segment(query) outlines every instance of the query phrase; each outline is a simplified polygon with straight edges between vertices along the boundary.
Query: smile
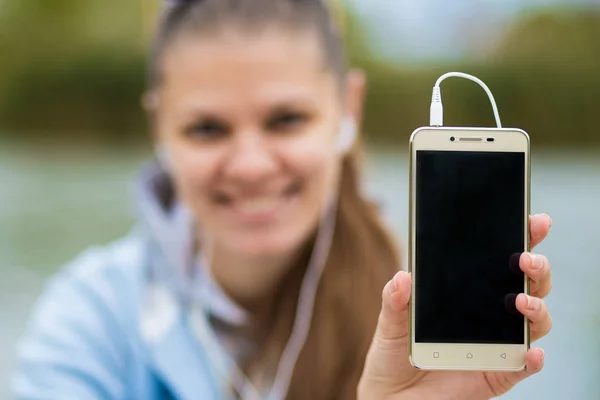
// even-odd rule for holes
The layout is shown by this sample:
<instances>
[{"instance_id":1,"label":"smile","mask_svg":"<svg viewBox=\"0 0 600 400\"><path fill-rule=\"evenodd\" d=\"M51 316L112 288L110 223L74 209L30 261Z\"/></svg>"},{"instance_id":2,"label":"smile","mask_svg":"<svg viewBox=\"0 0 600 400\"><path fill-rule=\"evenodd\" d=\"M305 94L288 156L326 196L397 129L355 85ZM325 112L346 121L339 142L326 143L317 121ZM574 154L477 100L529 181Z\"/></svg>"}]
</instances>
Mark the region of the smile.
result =
<instances>
[{"instance_id":1,"label":"smile","mask_svg":"<svg viewBox=\"0 0 600 400\"><path fill-rule=\"evenodd\" d=\"M253 196L251 197L240 196L238 197L223 193L220 193L215 196L215 200L220 207L232 215L232 217L243 223L263 224L273 222L281 217L298 196L301 191L301 184L298 182L294 182L281 191L275 194Z\"/></svg>"}]
</instances>

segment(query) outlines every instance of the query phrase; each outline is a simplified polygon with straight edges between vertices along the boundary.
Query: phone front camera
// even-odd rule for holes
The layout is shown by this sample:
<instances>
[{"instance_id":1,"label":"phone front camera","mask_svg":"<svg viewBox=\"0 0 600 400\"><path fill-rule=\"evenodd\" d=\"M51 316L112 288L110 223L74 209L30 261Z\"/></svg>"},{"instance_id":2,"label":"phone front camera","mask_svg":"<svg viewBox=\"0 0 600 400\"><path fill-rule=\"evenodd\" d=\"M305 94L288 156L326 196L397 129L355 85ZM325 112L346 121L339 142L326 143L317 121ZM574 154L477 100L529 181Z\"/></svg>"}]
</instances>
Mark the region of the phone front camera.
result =
<instances>
[{"instance_id":1,"label":"phone front camera","mask_svg":"<svg viewBox=\"0 0 600 400\"><path fill-rule=\"evenodd\" d=\"M450 140L450 141L454 142L455 141L455 137L451 137Z\"/></svg>"}]
</instances>

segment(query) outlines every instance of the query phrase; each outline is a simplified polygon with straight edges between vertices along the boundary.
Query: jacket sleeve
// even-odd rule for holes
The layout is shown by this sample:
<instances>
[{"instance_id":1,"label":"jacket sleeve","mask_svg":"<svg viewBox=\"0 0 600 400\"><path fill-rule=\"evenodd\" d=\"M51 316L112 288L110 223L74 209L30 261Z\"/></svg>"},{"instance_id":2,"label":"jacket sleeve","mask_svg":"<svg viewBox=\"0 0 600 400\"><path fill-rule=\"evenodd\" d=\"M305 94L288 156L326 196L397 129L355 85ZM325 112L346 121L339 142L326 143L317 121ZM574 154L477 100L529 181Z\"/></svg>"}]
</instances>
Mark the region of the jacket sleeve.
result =
<instances>
[{"instance_id":1,"label":"jacket sleeve","mask_svg":"<svg viewBox=\"0 0 600 400\"><path fill-rule=\"evenodd\" d=\"M36 305L27 331L19 344L17 370L12 383L12 394L15 399L24 400L67 400L122 399L126 397L124 381L125 377L125 340L123 336L123 328L116 317L115 308L119 303L107 279L95 279L66 271L53 279Z\"/></svg>"}]
</instances>

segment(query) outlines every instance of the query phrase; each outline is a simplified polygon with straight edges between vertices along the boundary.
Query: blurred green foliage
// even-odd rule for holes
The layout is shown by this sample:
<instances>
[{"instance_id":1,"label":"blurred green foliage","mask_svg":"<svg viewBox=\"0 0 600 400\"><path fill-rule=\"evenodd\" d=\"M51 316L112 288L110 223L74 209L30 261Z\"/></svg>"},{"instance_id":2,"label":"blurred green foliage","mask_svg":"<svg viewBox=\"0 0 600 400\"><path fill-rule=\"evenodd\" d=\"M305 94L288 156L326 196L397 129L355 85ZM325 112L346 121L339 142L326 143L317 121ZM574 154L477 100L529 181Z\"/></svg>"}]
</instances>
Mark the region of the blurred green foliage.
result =
<instances>
[{"instance_id":1,"label":"blurred green foliage","mask_svg":"<svg viewBox=\"0 0 600 400\"><path fill-rule=\"evenodd\" d=\"M143 29L141 3L106 0L102 2L87 0L8 0L0 11L0 135L37 137L51 132L54 138L66 137L70 140L145 140L146 119L139 105L145 83L145 65L148 36ZM369 78L369 95L366 108L365 133L372 143L404 143L415 128L427 124L431 90L436 78L442 73L453 70L475 74L486 82L494 92L504 125L522 128L529 132L535 145L600 147L600 136L595 119L597 94L600 90L600 8L576 11L550 10L523 15L509 27L498 42L490 45L486 52L458 64L413 66L409 67L384 61L373 55L365 41L366 28L355 15L347 20L348 46L352 63L365 69ZM450 79L443 86L446 125L493 126L493 115L485 93L476 85Z\"/></svg>"},{"instance_id":2,"label":"blurred green foliage","mask_svg":"<svg viewBox=\"0 0 600 400\"><path fill-rule=\"evenodd\" d=\"M491 47L486 53L460 63L419 67L405 67L381 62L364 52L364 44L357 40L359 51L350 50L353 64L361 66L368 71L370 88L366 112L366 132L371 141L384 143L400 139L403 143L417 126L428 125L431 89L438 76L449 71L459 71L473 74L485 81L494 94L504 127L519 127L528 131L534 145L570 147L600 147L600 128L595 118L597 114L596 98L600 90L600 7L575 11L549 10L524 15L510 26L496 45ZM494 126L493 113L486 94L479 86L456 79L450 79L443 83L445 126ZM357 34L361 35L360 26L355 22Z\"/></svg>"},{"instance_id":3,"label":"blurred green foliage","mask_svg":"<svg viewBox=\"0 0 600 400\"><path fill-rule=\"evenodd\" d=\"M97 140L112 141L116 138L126 138L144 129L144 117L139 107L141 93L144 86L144 70L146 43L144 36L141 3L137 1L105 0L101 1L83 0L5 0L0 9L0 134L47 140L48 135L59 141Z\"/></svg>"}]
</instances>

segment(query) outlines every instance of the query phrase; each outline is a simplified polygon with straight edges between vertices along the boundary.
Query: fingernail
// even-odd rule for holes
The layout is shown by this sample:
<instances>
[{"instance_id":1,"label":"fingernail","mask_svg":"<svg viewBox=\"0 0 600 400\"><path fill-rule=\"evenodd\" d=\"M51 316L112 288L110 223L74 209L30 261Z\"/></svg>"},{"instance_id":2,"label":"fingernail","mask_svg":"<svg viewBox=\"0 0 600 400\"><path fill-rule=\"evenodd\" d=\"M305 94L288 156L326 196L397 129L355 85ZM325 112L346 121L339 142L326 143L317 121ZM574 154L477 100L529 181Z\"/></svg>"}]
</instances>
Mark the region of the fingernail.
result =
<instances>
[{"instance_id":1,"label":"fingernail","mask_svg":"<svg viewBox=\"0 0 600 400\"><path fill-rule=\"evenodd\" d=\"M540 256L533 254L529 254L531 261L531 268L535 270L541 268Z\"/></svg>"},{"instance_id":2,"label":"fingernail","mask_svg":"<svg viewBox=\"0 0 600 400\"><path fill-rule=\"evenodd\" d=\"M544 349L541 349L540 347L540 349L542 353L541 361L543 362L545 357L545 353Z\"/></svg>"},{"instance_id":3,"label":"fingernail","mask_svg":"<svg viewBox=\"0 0 600 400\"><path fill-rule=\"evenodd\" d=\"M549 226L550 228L552 225L552 218L546 213L543 214L546 215L548 218L550 223Z\"/></svg>"},{"instance_id":4,"label":"fingernail","mask_svg":"<svg viewBox=\"0 0 600 400\"><path fill-rule=\"evenodd\" d=\"M530 296L526 295L527 302L526 307L528 310L533 311L537 310L539 307L539 302L537 299Z\"/></svg>"},{"instance_id":5,"label":"fingernail","mask_svg":"<svg viewBox=\"0 0 600 400\"><path fill-rule=\"evenodd\" d=\"M398 275L395 275L390 282L389 288L390 294L394 294L397 291L398 287L396 281L396 276Z\"/></svg>"}]
</instances>

